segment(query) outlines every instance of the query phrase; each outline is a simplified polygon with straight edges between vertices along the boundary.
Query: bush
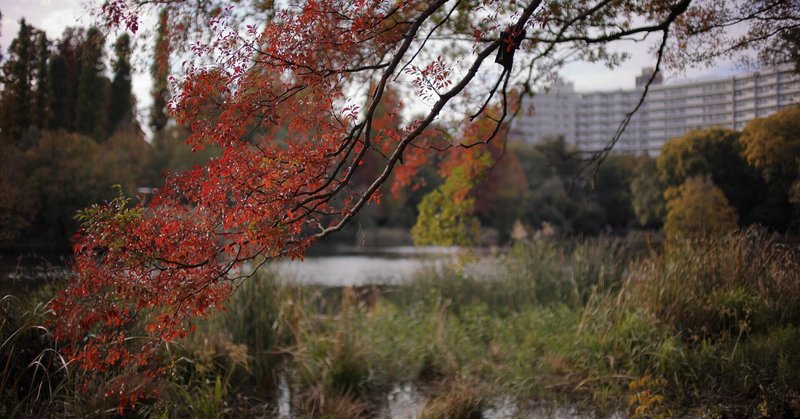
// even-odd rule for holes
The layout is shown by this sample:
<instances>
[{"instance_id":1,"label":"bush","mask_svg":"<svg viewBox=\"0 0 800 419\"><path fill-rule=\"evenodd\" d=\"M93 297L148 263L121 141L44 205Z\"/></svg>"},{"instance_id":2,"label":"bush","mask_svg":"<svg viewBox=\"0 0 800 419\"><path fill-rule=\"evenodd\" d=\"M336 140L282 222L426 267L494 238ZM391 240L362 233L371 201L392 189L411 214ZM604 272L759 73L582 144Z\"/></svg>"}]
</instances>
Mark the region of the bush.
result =
<instances>
[{"instance_id":1,"label":"bush","mask_svg":"<svg viewBox=\"0 0 800 419\"><path fill-rule=\"evenodd\" d=\"M667 213L663 229L666 237L672 239L684 237L698 238L729 233L736 230L738 218L736 211L729 203L723 192L711 181L710 177L696 176L686 180L677 191L678 195L667 202Z\"/></svg>"},{"instance_id":2,"label":"bush","mask_svg":"<svg viewBox=\"0 0 800 419\"><path fill-rule=\"evenodd\" d=\"M477 262L463 259L453 264L422 270L407 287L402 287L388 297L391 301L404 305L411 305L420 301L435 303L436 297L451 302L451 309L457 312L473 304L485 304L490 312L500 314L509 314L533 305L567 305L571 307L583 307L593 294L610 292L619 288L627 262L634 256L632 250L621 241L605 237L572 242L541 239L515 244L508 253L482 259Z\"/></svg>"},{"instance_id":3,"label":"bush","mask_svg":"<svg viewBox=\"0 0 800 419\"><path fill-rule=\"evenodd\" d=\"M632 268L630 278L635 290L630 296L633 304L641 304L656 319L682 333L684 337L697 339L707 337L717 338L724 334L732 335L756 333L778 325L797 324L800 319L800 256L790 247L780 242L775 236L758 229L749 229L721 237L679 241L668 245L663 255L654 255Z\"/></svg>"}]
</instances>

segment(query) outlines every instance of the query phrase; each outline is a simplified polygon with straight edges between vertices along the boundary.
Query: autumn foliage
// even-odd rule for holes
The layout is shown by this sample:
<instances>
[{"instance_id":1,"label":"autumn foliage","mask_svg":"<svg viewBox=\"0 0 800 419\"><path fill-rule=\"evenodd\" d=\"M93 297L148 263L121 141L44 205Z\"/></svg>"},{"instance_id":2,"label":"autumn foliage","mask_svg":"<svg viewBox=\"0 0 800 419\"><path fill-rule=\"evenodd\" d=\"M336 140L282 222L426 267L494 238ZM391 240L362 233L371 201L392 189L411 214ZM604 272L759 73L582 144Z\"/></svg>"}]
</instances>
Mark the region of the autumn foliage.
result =
<instances>
[{"instance_id":1,"label":"autumn foliage","mask_svg":"<svg viewBox=\"0 0 800 419\"><path fill-rule=\"evenodd\" d=\"M168 45L184 48L195 58L182 63L170 108L178 123L191 129L190 143L196 150L215 144L222 154L205 165L168 176L165 186L149 200L132 206L123 198L82 212L82 227L75 237L73 277L68 288L54 300L56 335L65 353L85 369L145 368L158 373L161 344L187 335L192 319L220 309L234 288L264 260L279 257L301 258L310 243L342 228L362 207L379 198L378 191L394 172L398 189L414 182L416 169L428 163L432 153L462 149L460 157L445 160L453 168L479 161L481 145L498 143L521 92L530 91L530 83L561 65L565 56L618 63L620 56L594 46L653 31L666 39L672 24L689 8L690 1L590 2L559 3L502 1L310 0L277 11L269 2L168 2ZM139 25L138 16L158 1L117 0L104 3L103 11L108 23L135 31ZM415 106L405 106L394 92L411 92ZM505 54L499 65L492 62L501 47ZM660 66L663 46L654 60Z\"/></svg>"},{"instance_id":2,"label":"autumn foliage","mask_svg":"<svg viewBox=\"0 0 800 419\"><path fill-rule=\"evenodd\" d=\"M240 278L246 276L260 260L283 256L298 258L313 240L341 228L361 207L378 196L374 194L414 140L433 147L426 130L437 114L422 120L383 123L373 118L391 74L400 71L402 54L391 50L408 50L415 31L441 4L359 2L311 1L301 9L279 12L266 28L247 27L245 41L227 25L235 12L231 8L215 10L209 23L216 35L207 43L191 47L198 56L216 57L215 65L188 64L172 109L179 122L191 128L190 142L196 149L215 144L223 151L220 157L201 167L170 176L165 185L148 203L129 208L124 198L83 212L83 227L76 236L74 276L68 289L54 301L57 337L64 345L64 351L85 368L100 371L113 367L148 366L162 343L185 336L191 329L190 320L221 308ZM361 72L386 69L365 109L348 98L356 83L370 79ZM443 58L438 65L420 69L415 82L430 89L443 89L451 85ZM384 156L384 167L366 188L355 187L351 181L369 153ZM104 8L111 21L135 28L124 2L114 2ZM409 167L418 167L426 162L422 151L408 153ZM533 13L529 10L508 23L524 25ZM398 118L399 109L384 109L385 118ZM411 182L413 169L396 178L401 182ZM468 78L449 92L454 96L468 84ZM499 40L486 49L485 56L499 45ZM170 15L181 19L180 9Z\"/></svg>"}]
</instances>

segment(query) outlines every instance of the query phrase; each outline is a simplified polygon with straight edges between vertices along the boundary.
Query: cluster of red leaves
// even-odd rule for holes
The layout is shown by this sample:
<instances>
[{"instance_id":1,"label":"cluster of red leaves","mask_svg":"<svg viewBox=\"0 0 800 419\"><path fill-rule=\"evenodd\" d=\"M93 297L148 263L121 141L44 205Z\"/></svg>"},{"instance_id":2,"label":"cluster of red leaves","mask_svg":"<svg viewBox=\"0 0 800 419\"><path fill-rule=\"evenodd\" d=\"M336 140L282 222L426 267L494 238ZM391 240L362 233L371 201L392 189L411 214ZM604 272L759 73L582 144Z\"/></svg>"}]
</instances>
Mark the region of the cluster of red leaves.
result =
<instances>
[{"instance_id":1,"label":"cluster of red leaves","mask_svg":"<svg viewBox=\"0 0 800 419\"><path fill-rule=\"evenodd\" d=\"M270 26L246 41L221 29L217 41L198 49L217 52L217 66L185 66L187 73L173 107L179 122L191 128L190 143L199 148L212 143L221 147L222 155L202 167L169 177L165 186L146 204L127 209L120 200L88 211L81 231L75 236L73 278L68 288L53 301L56 336L65 354L86 370L102 371L114 368L158 368L157 358L162 344L185 336L191 329L190 320L221 308L238 278L254 268L256 256L299 258L316 235L343 222L362 195L348 186L369 148L380 149L383 142L396 143L407 128L397 128L397 124L373 127L371 135L360 135L367 127L357 125L359 108L345 101L345 81L351 81L352 68L372 64L375 51L385 50L400 38L398 26L386 22L387 7L404 9L404 2L355 1L309 1L300 12L281 12ZM103 9L113 24L125 18L126 2L110 2Z\"/></svg>"},{"instance_id":2,"label":"cluster of red leaves","mask_svg":"<svg viewBox=\"0 0 800 419\"><path fill-rule=\"evenodd\" d=\"M138 29L139 20L137 14L131 11L126 1L122 0L113 0L104 3L101 8L103 15L107 16L109 26L120 26L124 24L127 30L136 33Z\"/></svg>"},{"instance_id":3,"label":"cluster of red leaves","mask_svg":"<svg viewBox=\"0 0 800 419\"><path fill-rule=\"evenodd\" d=\"M209 24L214 35L207 43L196 43L190 48L202 58L195 63L184 63L185 74L170 108L179 123L190 128L189 143L196 148L218 145L222 154L202 167L171 175L156 195L130 209L122 199L86 210L83 226L75 238L73 276L70 285L53 301L55 334L65 354L75 363L88 371L132 371L154 374L163 371L164 362L158 362L164 343L185 337L192 329L192 320L220 309L240 279L248 275L262 259L286 256L299 259L314 240L339 229L365 204L379 199L378 189L394 173L395 189L413 183L418 168L429 162L432 150L459 145L439 136L431 124L448 99L457 95L477 72L479 62L458 85L449 80L450 71L441 58L422 72L440 99L425 120L401 121L402 104L386 85L390 75L402 72L399 62L420 24L445 3L377 0L309 0L300 7L281 11L262 30L248 24L245 34L227 25L237 14L232 8L215 8ZM482 119L462 132L465 144L474 142L500 123ZM127 1L109 2L103 10L113 24L127 21ZM363 109L347 99L353 87L369 84L371 96ZM462 165L486 166L476 152L467 150L453 158ZM178 25L188 20L178 1L166 16ZM500 43L494 43L480 53L483 60ZM408 16L421 16L416 27Z\"/></svg>"},{"instance_id":4,"label":"cluster of red leaves","mask_svg":"<svg viewBox=\"0 0 800 419\"><path fill-rule=\"evenodd\" d=\"M405 71L416 78L411 82L417 90L418 96L426 100L430 100L440 96L440 92L452 85L451 72L447 64L441 56L438 57L423 68L412 66Z\"/></svg>"},{"instance_id":5,"label":"cluster of red leaves","mask_svg":"<svg viewBox=\"0 0 800 419\"><path fill-rule=\"evenodd\" d=\"M534 72L562 65L565 57L600 59L613 64L620 57L604 48L609 42L658 32L664 40L658 52L657 69L672 25L677 19L678 38L721 30L739 18L753 20L761 30L747 35L768 41L773 28L786 28L786 15L797 16L795 2L771 2L764 11L758 8L763 2L733 1L739 8L721 7L728 3L706 0L708 13L687 11L697 0L669 0L578 2L507 1L451 2L444 0L306 0L287 3L264 23L240 9L261 10L274 2L106 0L101 10L109 24L137 30L139 9L165 6L170 25L169 46L194 52L195 58L183 63L184 76L176 79L177 94L170 105L175 119L191 130L190 144L197 149L213 144L222 150L221 156L202 167L171 176L155 197L130 209L120 200L87 210L81 231L76 235L74 281L53 301L55 334L67 357L87 370L142 369L158 373L160 363L154 362L162 344L187 335L193 319L220 308L240 278L256 267L258 257L301 257L311 241L341 229L362 206L379 199L378 191L393 175L395 192L415 182L417 169L431 161L431 151L460 150L443 160L442 176L463 167L474 185L503 154L503 144L490 139L501 137L507 117L515 112L513 85L528 88ZM424 115L408 123L400 120L401 103L392 94L392 86L407 68L413 79L410 87L429 102ZM448 38L471 43L471 48L453 48L455 56L433 58L428 40ZM519 58L503 60L499 78L486 77L484 62L504 47ZM441 113L453 110L467 116L458 130L436 129ZM369 86L366 104L353 104L348 98Z\"/></svg>"}]
</instances>

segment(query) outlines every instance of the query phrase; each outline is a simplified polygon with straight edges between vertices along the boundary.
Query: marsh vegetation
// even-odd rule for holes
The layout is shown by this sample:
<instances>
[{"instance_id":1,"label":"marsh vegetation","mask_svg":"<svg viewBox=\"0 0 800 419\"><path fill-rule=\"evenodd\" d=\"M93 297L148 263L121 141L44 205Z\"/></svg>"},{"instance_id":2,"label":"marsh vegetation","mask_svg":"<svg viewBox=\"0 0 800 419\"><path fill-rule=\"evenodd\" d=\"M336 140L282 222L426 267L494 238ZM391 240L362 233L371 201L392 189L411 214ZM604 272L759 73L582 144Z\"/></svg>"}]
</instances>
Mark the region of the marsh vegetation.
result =
<instances>
[{"instance_id":1,"label":"marsh vegetation","mask_svg":"<svg viewBox=\"0 0 800 419\"><path fill-rule=\"evenodd\" d=\"M281 415L293 417L385 417L411 415L422 417L510 417L545 412L555 415L706 416L797 416L800 392L800 258L797 247L754 228L720 238L642 245L647 241L606 238L566 241L542 239L517 244L501 254L482 260L483 270L470 269L477 257L466 253L417 271L406 284L341 287L289 284L267 268L241 284L226 310L199 323L191 337L163 349L162 363L172 373L159 379L108 370L101 375L83 376L57 355L48 332L48 299L55 285L48 284L2 300L2 417L111 415L119 408L113 392L135 388L141 396L124 412L136 415L209 417Z\"/></svg>"}]
</instances>

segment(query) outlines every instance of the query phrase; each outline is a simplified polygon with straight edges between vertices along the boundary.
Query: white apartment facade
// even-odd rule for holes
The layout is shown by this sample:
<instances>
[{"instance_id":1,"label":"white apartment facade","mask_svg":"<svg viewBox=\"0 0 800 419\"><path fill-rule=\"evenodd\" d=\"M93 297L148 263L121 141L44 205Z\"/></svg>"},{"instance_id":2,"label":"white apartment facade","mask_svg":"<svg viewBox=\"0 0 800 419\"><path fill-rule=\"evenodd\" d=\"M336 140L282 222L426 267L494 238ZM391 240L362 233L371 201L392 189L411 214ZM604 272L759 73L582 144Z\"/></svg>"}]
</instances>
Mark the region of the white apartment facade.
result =
<instances>
[{"instance_id":1,"label":"white apartment facade","mask_svg":"<svg viewBox=\"0 0 800 419\"><path fill-rule=\"evenodd\" d=\"M740 131L751 120L769 115L784 107L800 103L800 78L789 65L730 77L663 85L657 77L645 100L614 147L613 152L620 154L645 154L656 156L665 142L692 129L718 126ZM642 81L651 69L645 69L637 81L640 85L634 89L578 93L570 82L557 81L549 89L537 93L525 106L532 108L533 113L523 111L512 124L510 138L531 143L539 142L548 137L563 136L566 142L586 152L597 152L607 146L614 136L625 116L635 108L645 90Z\"/></svg>"}]
</instances>

